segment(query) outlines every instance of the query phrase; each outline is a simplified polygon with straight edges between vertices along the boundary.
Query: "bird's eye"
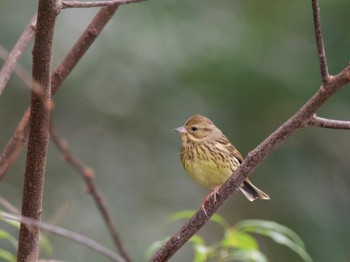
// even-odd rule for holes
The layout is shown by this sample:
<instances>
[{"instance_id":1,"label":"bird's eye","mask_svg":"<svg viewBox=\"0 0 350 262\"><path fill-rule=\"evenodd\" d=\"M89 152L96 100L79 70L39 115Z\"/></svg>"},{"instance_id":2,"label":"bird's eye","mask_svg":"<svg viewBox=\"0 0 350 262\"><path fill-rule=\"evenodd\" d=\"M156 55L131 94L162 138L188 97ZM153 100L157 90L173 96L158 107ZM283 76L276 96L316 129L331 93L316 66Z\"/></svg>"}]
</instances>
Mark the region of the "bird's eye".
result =
<instances>
[{"instance_id":1,"label":"bird's eye","mask_svg":"<svg viewBox=\"0 0 350 262\"><path fill-rule=\"evenodd\" d=\"M196 126L192 126L191 129L193 131L197 131L198 128Z\"/></svg>"}]
</instances>

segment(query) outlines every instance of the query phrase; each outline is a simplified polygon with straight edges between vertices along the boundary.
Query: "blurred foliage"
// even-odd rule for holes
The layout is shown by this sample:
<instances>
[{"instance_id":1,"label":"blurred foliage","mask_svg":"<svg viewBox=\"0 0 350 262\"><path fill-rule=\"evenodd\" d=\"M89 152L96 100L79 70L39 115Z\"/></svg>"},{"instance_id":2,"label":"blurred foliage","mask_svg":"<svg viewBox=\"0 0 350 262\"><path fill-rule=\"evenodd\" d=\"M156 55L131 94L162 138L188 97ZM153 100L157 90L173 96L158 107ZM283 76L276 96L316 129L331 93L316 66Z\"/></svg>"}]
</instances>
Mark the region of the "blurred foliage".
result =
<instances>
[{"instance_id":1,"label":"blurred foliage","mask_svg":"<svg viewBox=\"0 0 350 262\"><path fill-rule=\"evenodd\" d=\"M7 247L7 249L3 248L0 248L0 261L6 261L10 262L17 261L17 259L15 255L17 253L18 243L18 242L17 238L12 235L12 234L5 230L1 229L5 225L0 224L0 246L3 247ZM39 242L40 248L47 254L51 254L53 250L51 245L46 236L41 233L40 232ZM3 217L6 216L11 216L10 214L0 210L0 221L4 222L8 225L19 230L20 227L20 223L16 221L5 218ZM6 245L10 243L10 246Z\"/></svg>"},{"instance_id":2,"label":"blurred foliage","mask_svg":"<svg viewBox=\"0 0 350 262\"><path fill-rule=\"evenodd\" d=\"M208 246L205 244L205 240L199 235L194 235L189 241L191 244L194 251L194 257L192 261L197 262L217 261L221 262L230 261L253 262L265 262L269 261L265 255L261 251L257 241L252 234L258 234L270 238L276 242L289 248L299 255L303 261L312 262L311 258L305 250L304 244L297 234L290 229L286 227L271 221L259 220L243 220L231 227L228 223L222 216L215 214L210 220L220 225L224 230L224 235L222 239ZM196 213L193 211L181 211L172 215L169 220L171 222L182 219L189 219ZM155 242L151 245L146 254L148 258L169 238L164 240Z\"/></svg>"},{"instance_id":3,"label":"blurred foliage","mask_svg":"<svg viewBox=\"0 0 350 262\"><path fill-rule=\"evenodd\" d=\"M195 1L175 0L154 0L141 3L121 6L114 17L54 97L55 107L51 119L58 132L69 141L71 151L80 160L95 170L97 187L102 191L127 249L135 261L142 260L146 248L157 239L170 234L159 226L159 222L178 210L198 208L207 192L191 181L182 168L179 159L180 138L173 133L172 129L182 124L190 116L198 113L209 116L244 156L297 110L318 89L321 82L312 22L311 1L249 0ZM249 203L238 193L219 211L231 224L250 218L276 221L299 233L312 257L317 262L348 261L350 257L348 242L350 231L350 187L349 164L350 133L346 131L311 128L305 128L295 134L257 168L250 178L257 186L270 195L271 200ZM61 161L60 154L51 142L46 170L43 219L48 221L65 202L70 204L60 224L92 238L109 247L113 247L100 215L89 196L85 194L83 181L73 169ZM347 32L350 6L349 0L328 1L320 0L323 31L330 72L336 74L349 63L350 52L350 36ZM30 92L14 74L0 100L0 149L1 151L30 102ZM58 17L54 43L53 69L59 63L98 9L71 9L61 11ZM1 44L10 50L36 10L36 1L5 0L0 2ZM20 208L25 157L25 150L0 185L1 195ZM60 260L79 261L102 261L99 256L52 235L49 240L54 247L52 256ZM346 87L331 98L319 111L319 116L350 120L350 87ZM269 241L262 237L259 241L260 250L272 261L294 262L296 258L293 252L277 244L271 252ZM220 230L208 224L201 232L207 244L221 238ZM193 257L191 248L183 248L172 261L190 261ZM31 72L31 45L19 62ZM15 237L17 231L11 227L4 230ZM178 226L174 223L168 227L174 232Z\"/></svg>"}]
</instances>

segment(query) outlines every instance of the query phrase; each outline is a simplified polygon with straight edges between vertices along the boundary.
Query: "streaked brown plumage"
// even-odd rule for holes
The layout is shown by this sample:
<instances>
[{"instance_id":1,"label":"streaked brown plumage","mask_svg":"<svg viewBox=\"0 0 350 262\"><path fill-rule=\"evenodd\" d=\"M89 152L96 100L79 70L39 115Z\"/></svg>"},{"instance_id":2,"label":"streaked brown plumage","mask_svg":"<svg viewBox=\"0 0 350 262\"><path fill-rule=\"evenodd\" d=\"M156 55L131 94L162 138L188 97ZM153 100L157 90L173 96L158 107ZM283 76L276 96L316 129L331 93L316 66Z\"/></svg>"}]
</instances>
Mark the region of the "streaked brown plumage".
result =
<instances>
[{"instance_id":1,"label":"streaked brown plumage","mask_svg":"<svg viewBox=\"0 0 350 262\"><path fill-rule=\"evenodd\" d=\"M232 145L224 134L215 126L211 120L201 115L195 115L186 121L185 125L173 130L181 134L182 141L181 156L181 161L186 171L195 182L214 191L207 197L214 195L215 199L219 187L231 176L243 160L243 158L239 151ZM269 199L268 195L253 185L247 178L240 187L240 191L245 195L248 200L252 201L258 198L263 199Z\"/></svg>"}]
</instances>

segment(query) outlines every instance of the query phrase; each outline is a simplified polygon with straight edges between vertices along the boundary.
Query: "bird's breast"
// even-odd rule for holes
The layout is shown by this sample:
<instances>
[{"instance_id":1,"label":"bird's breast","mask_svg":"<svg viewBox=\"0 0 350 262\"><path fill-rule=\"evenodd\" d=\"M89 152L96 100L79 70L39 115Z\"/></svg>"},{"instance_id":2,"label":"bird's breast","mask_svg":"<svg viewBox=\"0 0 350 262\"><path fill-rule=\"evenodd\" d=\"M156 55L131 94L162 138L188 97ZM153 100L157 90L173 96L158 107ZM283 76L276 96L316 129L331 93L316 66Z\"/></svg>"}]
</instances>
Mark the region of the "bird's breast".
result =
<instances>
[{"instance_id":1,"label":"bird's breast","mask_svg":"<svg viewBox=\"0 0 350 262\"><path fill-rule=\"evenodd\" d=\"M195 182L207 188L212 189L224 183L227 179L232 173L231 169L228 163L223 162L221 158L216 158L214 154L211 154L209 149L205 147L201 146L193 146L186 148L184 147L181 152L181 160L185 170Z\"/></svg>"}]
</instances>

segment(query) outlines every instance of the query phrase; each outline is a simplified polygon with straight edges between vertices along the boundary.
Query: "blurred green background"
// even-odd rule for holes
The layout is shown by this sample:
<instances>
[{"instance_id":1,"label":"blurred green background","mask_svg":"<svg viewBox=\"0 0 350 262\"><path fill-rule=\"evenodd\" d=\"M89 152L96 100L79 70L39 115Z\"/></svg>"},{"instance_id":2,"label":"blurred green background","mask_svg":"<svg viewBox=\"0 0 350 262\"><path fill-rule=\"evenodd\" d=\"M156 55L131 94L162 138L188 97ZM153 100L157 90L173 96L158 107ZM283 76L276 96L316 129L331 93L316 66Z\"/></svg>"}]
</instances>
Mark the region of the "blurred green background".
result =
<instances>
[{"instance_id":1,"label":"blurred green background","mask_svg":"<svg viewBox=\"0 0 350 262\"><path fill-rule=\"evenodd\" d=\"M136 262L144 260L144 252L150 244L175 232L181 223L165 226L164 222L169 215L184 209L198 209L207 191L191 181L184 171L179 160L180 138L171 131L193 114L201 113L212 119L244 156L295 112L320 86L320 75L313 29L311 1L263 1L259 0L187 1L152 0L139 4L122 6L55 96L55 108L52 114L52 121L57 131L68 140L72 154L96 171L96 184L103 193L128 251ZM315 261L350 261L350 207L350 180L349 171L350 131L304 128L289 139L261 165L250 177L254 184L270 195L271 201L248 202L242 194L237 194L218 211L233 225L241 219L261 219L272 220L291 228L305 241L307 250ZM65 203L70 204L59 225L83 234L111 248L113 245L102 220L79 174L64 162L55 146L50 142L45 185L43 220L50 220ZM330 1L320 0L323 30L330 72L336 74L347 65L350 58L350 36L348 32L350 4L348 0ZM13 76L0 99L0 150L2 150L30 101L30 92L17 76ZM0 43L10 51L25 26L36 11L36 1L0 1ZM98 10L96 9L62 10L58 18L54 46L54 69ZM67 240L51 235L50 239L54 249L52 254L42 256L67 261L108 261L97 254ZM20 208L25 157L25 150L0 185L0 194ZM346 86L330 99L319 111L320 116L338 119L350 119L350 92ZM286 248L261 237L261 248L271 261L301 261L299 257ZM210 243L220 239L223 233L220 228L209 225L199 232ZM171 261L191 261L193 253L188 245L175 255ZM32 42L19 62L30 72Z\"/></svg>"}]
</instances>

